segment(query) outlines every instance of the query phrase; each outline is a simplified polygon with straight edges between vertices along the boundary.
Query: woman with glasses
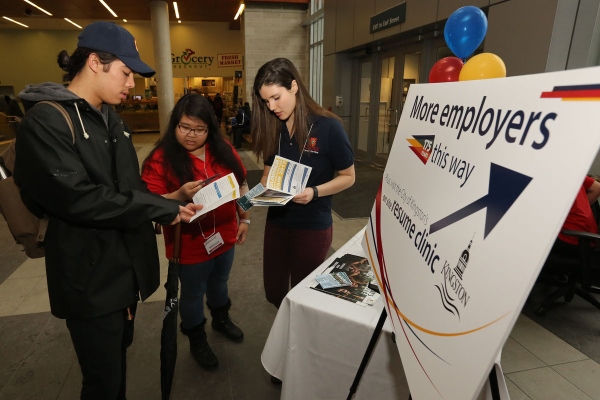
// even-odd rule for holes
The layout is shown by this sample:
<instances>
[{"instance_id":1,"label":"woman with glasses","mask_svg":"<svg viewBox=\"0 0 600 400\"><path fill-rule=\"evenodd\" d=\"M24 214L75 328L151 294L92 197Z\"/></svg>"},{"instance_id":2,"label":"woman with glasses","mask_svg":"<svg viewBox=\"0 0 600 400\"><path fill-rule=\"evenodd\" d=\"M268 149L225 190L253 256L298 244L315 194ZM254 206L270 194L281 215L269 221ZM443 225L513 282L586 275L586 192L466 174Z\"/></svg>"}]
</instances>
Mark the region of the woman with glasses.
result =
<instances>
[{"instance_id":1,"label":"woman with glasses","mask_svg":"<svg viewBox=\"0 0 600 400\"><path fill-rule=\"evenodd\" d=\"M182 332L189 338L191 354L204 369L213 370L218 366L218 360L207 343L203 300L205 293L212 318L212 328L236 342L243 340L243 332L230 320L229 311L231 306L227 283L233 262L235 245L244 243L250 222L248 213L231 201L210 212L195 222L181 226L181 248L179 274L181 285L180 312ZM203 186L203 181L217 174L221 177L233 172L240 186L242 195L247 192L246 171L239 157L230 144L221 135L218 122L211 104L199 94L187 94L178 101L173 110L165 133L144 162L142 168L142 177L150 191L171 199L189 201ZM166 257L172 257L174 243L174 227L164 226Z\"/></svg>"}]
</instances>

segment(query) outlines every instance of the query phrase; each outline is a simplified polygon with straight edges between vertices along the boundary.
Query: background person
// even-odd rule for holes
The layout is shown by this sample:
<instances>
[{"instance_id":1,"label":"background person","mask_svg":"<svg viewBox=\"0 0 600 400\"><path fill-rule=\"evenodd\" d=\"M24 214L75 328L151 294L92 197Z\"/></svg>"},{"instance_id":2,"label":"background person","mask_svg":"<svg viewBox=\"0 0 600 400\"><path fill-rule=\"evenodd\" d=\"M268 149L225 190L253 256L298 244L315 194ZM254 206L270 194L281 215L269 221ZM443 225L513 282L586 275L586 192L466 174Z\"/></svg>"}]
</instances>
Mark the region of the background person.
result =
<instances>
[{"instance_id":1,"label":"background person","mask_svg":"<svg viewBox=\"0 0 600 400\"><path fill-rule=\"evenodd\" d=\"M47 283L52 315L66 320L83 376L81 399L125 399L126 349L133 341L133 322L137 301L146 299L159 286L159 262L155 236L151 221L168 224L189 220L201 206L189 205L185 208L178 202L147 192L139 175L138 161L129 133L124 130L123 122L110 105L119 104L134 86L134 72L146 77L152 76L155 72L140 60L133 36L121 26L106 22L97 22L89 25L80 33L77 48L70 57L65 50L57 57L69 86L49 83L28 87L18 95L28 104L49 100L58 102L65 108L74 124L75 144L64 117L52 105L43 104L31 108L21 122L16 143L15 181L20 185L24 201L35 214L50 216L45 242Z\"/></svg>"},{"instance_id":2,"label":"background person","mask_svg":"<svg viewBox=\"0 0 600 400\"><path fill-rule=\"evenodd\" d=\"M221 123L223 114L224 103L220 94L221 93L216 93L215 95L212 103L217 120L219 124Z\"/></svg>"},{"instance_id":3,"label":"background person","mask_svg":"<svg viewBox=\"0 0 600 400\"><path fill-rule=\"evenodd\" d=\"M23 116L24 115L18 102L15 98L11 98L10 96L6 95L5 94L4 99L4 100L6 104L6 109L7 115L22 118Z\"/></svg>"},{"instance_id":4,"label":"background person","mask_svg":"<svg viewBox=\"0 0 600 400\"><path fill-rule=\"evenodd\" d=\"M251 125L250 109L248 103L245 103L245 105L238 108L235 117L236 124L232 126L232 130L233 142L234 148L238 149L242 149L243 145L243 134L249 134Z\"/></svg>"},{"instance_id":5,"label":"background person","mask_svg":"<svg viewBox=\"0 0 600 400\"><path fill-rule=\"evenodd\" d=\"M598 233L598 226L591 208L591 204L597 201L600 196L600 183L591 177L586 176L580 189L561 229L561 230L573 230L594 233ZM579 256L578 241L578 237L570 236L559 233L551 251L557 254L574 257Z\"/></svg>"},{"instance_id":6,"label":"background person","mask_svg":"<svg viewBox=\"0 0 600 400\"><path fill-rule=\"evenodd\" d=\"M243 106L244 112L249 116L247 117L251 118L251 111L250 106L248 102L245 102Z\"/></svg>"},{"instance_id":7,"label":"background person","mask_svg":"<svg viewBox=\"0 0 600 400\"><path fill-rule=\"evenodd\" d=\"M264 239L263 274L266 299L278 308L291 287L296 285L324 261L332 242L332 221L331 208L332 196L353 185L355 178L353 151L339 117L320 106L311 98L296 68L288 59L278 58L264 64L258 71L254 81L252 94L253 108L251 131L256 155L264 160L265 166L261 182L265 185L275 154L312 167L306 189L283 207L269 207Z\"/></svg>"},{"instance_id":8,"label":"background person","mask_svg":"<svg viewBox=\"0 0 600 400\"><path fill-rule=\"evenodd\" d=\"M6 115L10 115L8 113L8 102L6 101L6 97L10 100L10 97L8 96L4 96L1 100L0 98L0 112Z\"/></svg>"},{"instance_id":9,"label":"background person","mask_svg":"<svg viewBox=\"0 0 600 400\"><path fill-rule=\"evenodd\" d=\"M202 367L211 370L218 366L218 361L208 344L204 327L206 322L203 301L205 293L212 318L212 327L234 341L243 341L243 333L231 320L228 313L231 306L227 284L234 257L235 245L244 243L250 221L248 212L238 207L235 201L230 201L188 225L183 225L181 232L181 248L179 274L181 285L180 312L182 332L189 337L191 354ZM219 123L209 102L200 95L188 94L179 99L173 110L166 132L154 149L143 163L142 178L151 192L182 201L189 201L202 186L202 180L219 173L223 176L234 173L243 193L247 192L246 172L238 155L220 133ZM174 232L172 227L165 227L165 242L167 258L172 256L174 243ZM205 246L217 237L222 244L210 253Z\"/></svg>"}]
</instances>

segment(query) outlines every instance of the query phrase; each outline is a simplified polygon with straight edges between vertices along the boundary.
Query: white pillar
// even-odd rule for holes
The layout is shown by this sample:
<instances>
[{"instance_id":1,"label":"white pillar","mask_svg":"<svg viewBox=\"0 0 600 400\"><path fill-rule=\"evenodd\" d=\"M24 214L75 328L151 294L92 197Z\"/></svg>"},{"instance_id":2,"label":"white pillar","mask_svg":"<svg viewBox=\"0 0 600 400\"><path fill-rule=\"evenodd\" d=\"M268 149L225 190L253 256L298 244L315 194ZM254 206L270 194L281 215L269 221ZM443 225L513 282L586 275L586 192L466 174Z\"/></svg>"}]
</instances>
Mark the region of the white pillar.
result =
<instances>
[{"instance_id":1,"label":"white pillar","mask_svg":"<svg viewBox=\"0 0 600 400\"><path fill-rule=\"evenodd\" d=\"M173 77L171 59L171 55L170 32L168 2L160 0L150 0L149 3L151 14L151 23L153 38L154 53L155 59L157 88L160 134L162 136L166 129L170 114L174 106L174 98Z\"/></svg>"}]
</instances>

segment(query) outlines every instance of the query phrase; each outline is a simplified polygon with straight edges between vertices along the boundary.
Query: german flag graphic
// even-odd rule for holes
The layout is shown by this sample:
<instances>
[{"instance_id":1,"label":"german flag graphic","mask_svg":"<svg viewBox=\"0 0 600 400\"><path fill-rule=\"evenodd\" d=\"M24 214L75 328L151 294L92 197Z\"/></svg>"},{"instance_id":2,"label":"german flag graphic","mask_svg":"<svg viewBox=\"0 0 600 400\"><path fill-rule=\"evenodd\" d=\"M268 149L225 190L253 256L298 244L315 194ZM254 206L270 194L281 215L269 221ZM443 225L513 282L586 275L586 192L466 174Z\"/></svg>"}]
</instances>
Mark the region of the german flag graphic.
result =
<instances>
[{"instance_id":1,"label":"german flag graphic","mask_svg":"<svg viewBox=\"0 0 600 400\"><path fill-rule=\"evenodd\" d=\"M417 156L424 164L426 164L431 154L433 147L435 136L433 135L416 135L407 139L410 145L409 147Z\"/></svg>"},{"instance_id":2,"label":"german flag graphic","mask_svg":"<svg viewBox=\"0 0 600 400\"><path fill-rule=\"evenodd\" d=\"M563 101L600 101L600 84L592 84L590 85L559 86L553 88L553 90L549 92L542 92L541 98L557 98Z\"/></svg>"}]
</instances>

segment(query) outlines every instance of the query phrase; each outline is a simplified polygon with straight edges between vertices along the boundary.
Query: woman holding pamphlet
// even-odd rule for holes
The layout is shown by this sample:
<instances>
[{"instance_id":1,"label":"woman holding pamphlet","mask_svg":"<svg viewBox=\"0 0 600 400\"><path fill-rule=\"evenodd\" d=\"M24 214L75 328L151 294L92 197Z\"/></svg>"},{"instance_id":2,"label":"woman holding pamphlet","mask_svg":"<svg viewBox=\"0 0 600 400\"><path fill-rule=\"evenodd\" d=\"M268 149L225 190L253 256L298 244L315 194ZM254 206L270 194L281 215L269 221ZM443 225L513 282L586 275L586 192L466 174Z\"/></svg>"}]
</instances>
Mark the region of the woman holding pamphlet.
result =
<instances>
[{"instance_id":1,"label":"woman holding pamphlet","mask_svg":"<svg viewBox=\"0 0 600 400\"><path fill-rule=\"evenodd\" d=\"M257 157L264 160L264 171L261 183L265 185L276 156L307 166L311 168L305 188L284 206L269 206L264 239L263 274L266 299L278 308L290 288L290 277L292 288L306 277L324 261L332 241L332 217L331 212L332 196L353 185L355 178L353 151L339 117L317 104L310 96L296 68L289 59L277 58L266 63L258 71L254 81L252 96L254 110L251 125L252 139Z\"/></svg>"},{"instance_id":2,"label":"woman holding pamphlet","mask_svg":"<svg viewBox=\"0 0 600 400\"><path fill-rule=\"evenodd\" d=\"M204 369L213 370L218 366L218 360L207 343L203 300L205 293L212 318L212 327L234 341L241 341L244 333L230 320L229 311L231 306L227 284L234 257L234 245L244 243L250 222L248 213L237 206L235 201L229 201L193 222L181 226L181 248L179 274L181 285L180 312L182 332L189 338L191 354ZM165 134L143 163L142 177L150 191L171 199L190 201L195 194L211 180L233 173L243 193L247 190L245 169L239 157L230 144L220 134L219 123L209 102L199 94L187 94L178 101L172 112ZM172 256L174 244L174 226L164 226L166 252L167 258Z\"/></svg>"}]
</instances>

